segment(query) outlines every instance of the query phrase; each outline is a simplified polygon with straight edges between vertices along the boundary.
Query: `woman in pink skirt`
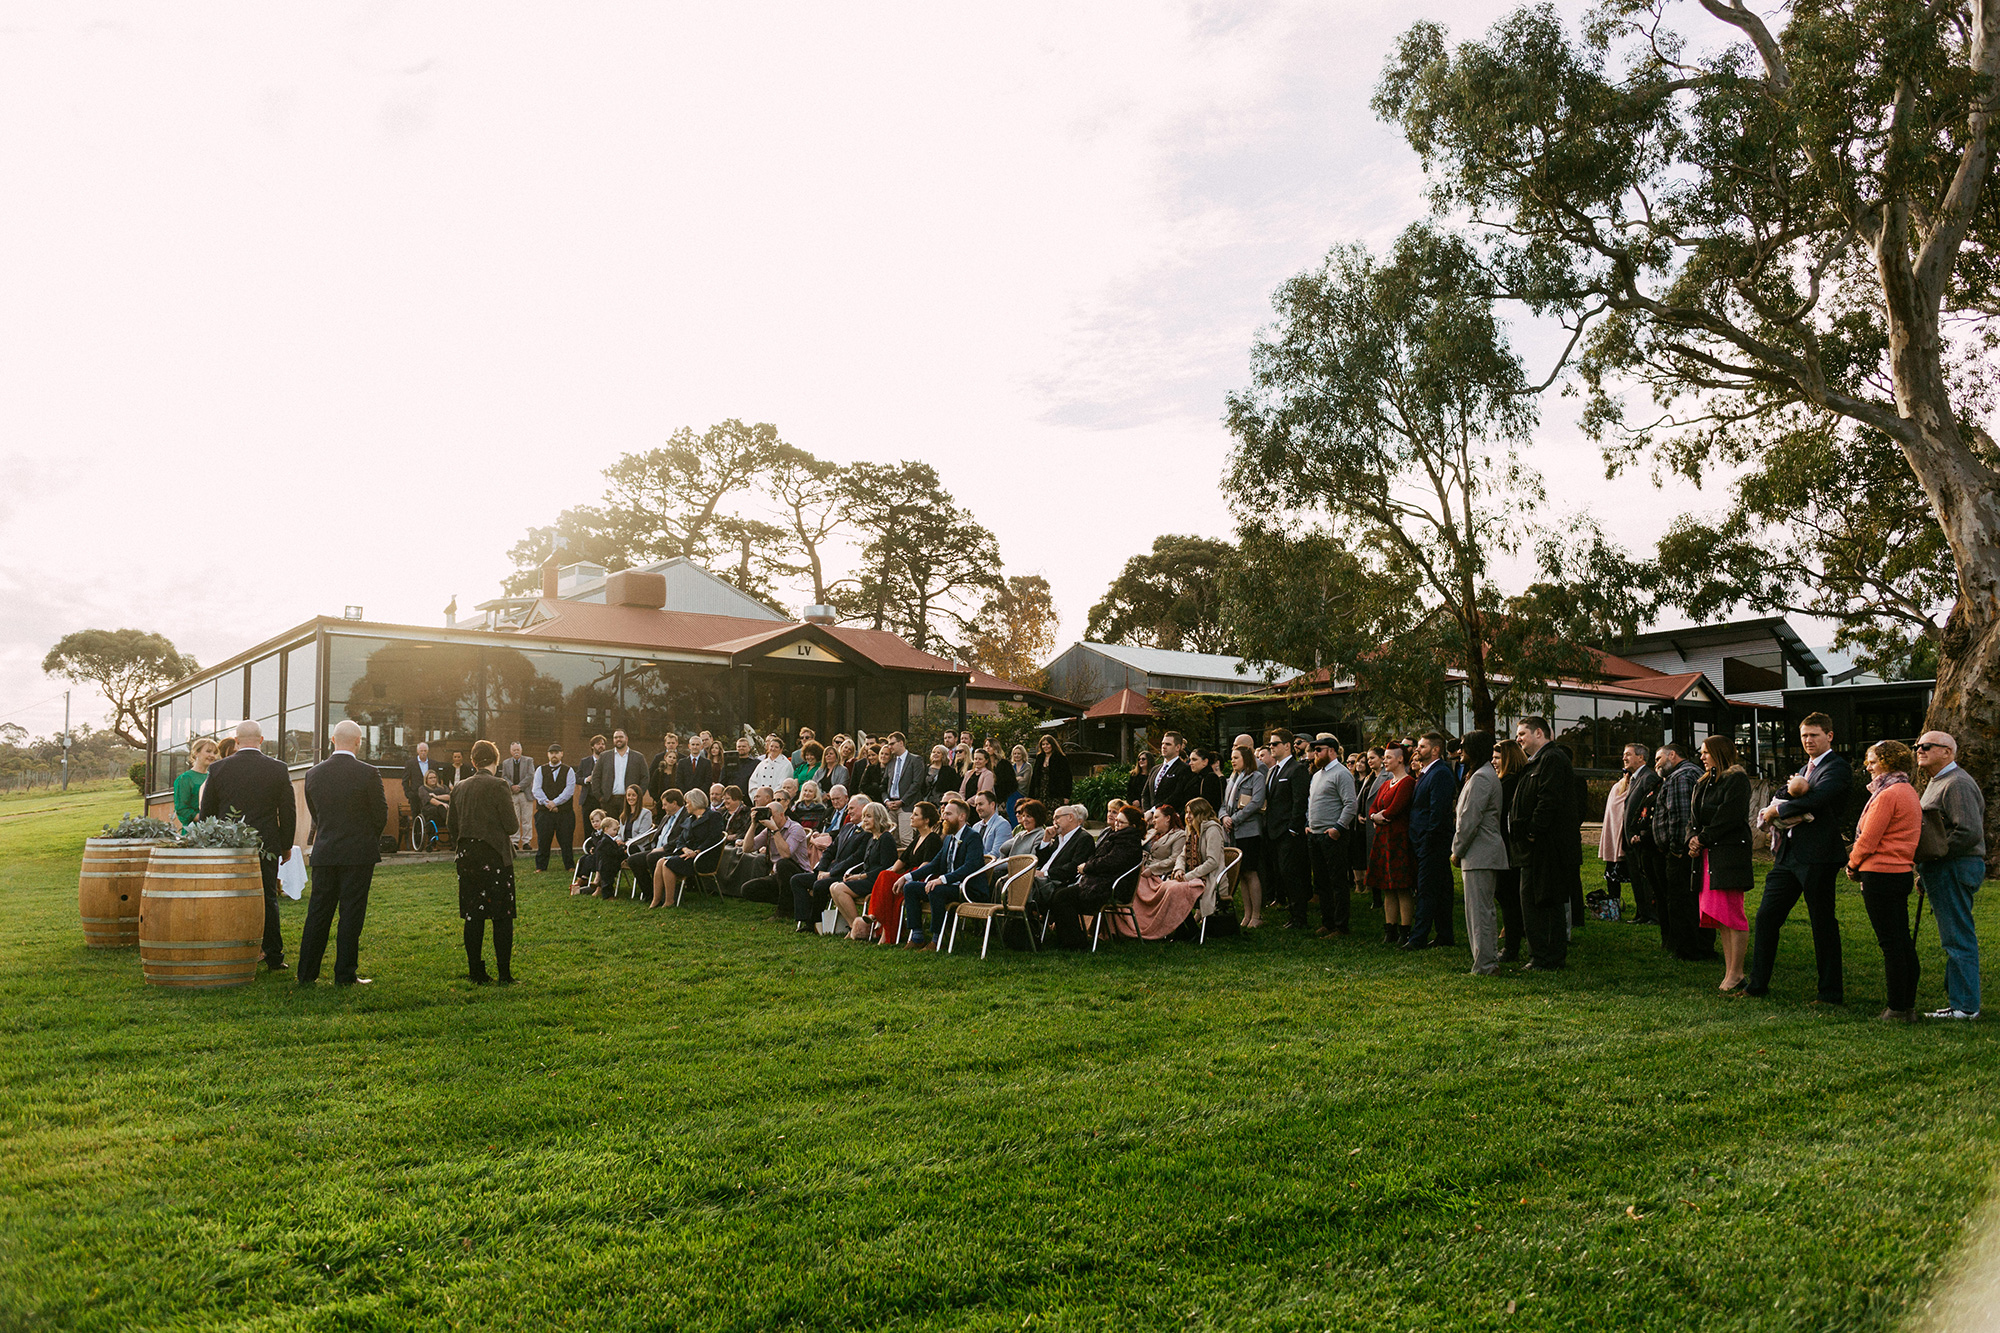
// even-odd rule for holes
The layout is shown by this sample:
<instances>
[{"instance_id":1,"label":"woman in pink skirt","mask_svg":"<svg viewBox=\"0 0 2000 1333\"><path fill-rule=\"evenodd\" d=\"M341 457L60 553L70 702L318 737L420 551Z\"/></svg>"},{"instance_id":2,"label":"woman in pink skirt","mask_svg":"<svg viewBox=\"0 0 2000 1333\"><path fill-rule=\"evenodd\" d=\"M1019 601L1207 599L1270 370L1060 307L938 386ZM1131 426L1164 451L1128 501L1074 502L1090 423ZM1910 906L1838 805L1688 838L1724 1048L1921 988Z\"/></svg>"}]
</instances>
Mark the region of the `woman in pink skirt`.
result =
<instances>
[{"instance_id":1,"label":"woman in pink skirt","mask_svg":"<svg viewBox=\"0 0 2000 1333\"><path fill-rule=\"evenodd\" d=\"M1164 804L1149 812L1150 831L1143 849L1139 880L1132 904L1140 938L1163 939L1178 928L1201 897L1205 885L1178 879L1186 864L1187 838L1180 812ZM1121 915L1109 918L1109 923L1119 934L1132 935L1132 922Z\"/></svg>"},{"instance_id":2,"label":"woman in pink skirt","mask_svg":"<svg viewBox=\"0 0 2000 1333\"><path fill-rule=\"evenodd\" d=\"M1719 989L1732 997L1743 995L1747 984L1744 966L1749 928L1743 897L1753 884L1750 819L1751 787L1732 742L1724 736L1710 735L1700 747L1706 772L1698 781L1692 799L1689 832L1689 855L1694 859L1699 895L1699 925L1717 930L1726 972Z\"/></svg>"}]
</instances>

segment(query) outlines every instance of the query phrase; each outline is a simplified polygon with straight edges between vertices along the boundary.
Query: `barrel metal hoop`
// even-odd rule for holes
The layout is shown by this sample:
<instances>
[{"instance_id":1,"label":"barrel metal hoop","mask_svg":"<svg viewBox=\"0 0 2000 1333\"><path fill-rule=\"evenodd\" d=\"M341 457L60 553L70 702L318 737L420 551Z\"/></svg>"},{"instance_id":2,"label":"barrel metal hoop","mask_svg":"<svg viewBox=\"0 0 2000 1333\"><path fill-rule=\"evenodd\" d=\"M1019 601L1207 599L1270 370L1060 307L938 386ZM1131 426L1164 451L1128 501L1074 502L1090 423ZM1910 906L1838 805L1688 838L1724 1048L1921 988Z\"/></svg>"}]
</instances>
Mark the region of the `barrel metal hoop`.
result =
<instances>
[{"instance_id":1,"label":"barrel metal hoop","mask_svg":"<svg viewBox=\"0 0 2000 1333\"><path fill-rule=\"evenodd\" d=\"M244 959L234 959L210 961L187 961L147 959L144 965L149 972L156 968L165 967L180 969L202 969L211 970L224 968L245 970L255 972L254 961L247 966Z\"/></svg>"},{"instance_id":2,"label":"barrel metal hoop","mask_svg":"<svg viewBox=\"0 0 2000 1333\"><path fill-rule=\"evenodd\" d=\"M261 941L248 939L211 941L171 941L141 938L140 944L149 948L178 949L251 947L258 945Z\"/></svg>"},{"instance_id":3,"label":"barrel metal hoop","mask_svg":"<svg viewBox=\"0 0 2000 1333\"><path fill-rule=\"evenodd\" d=\"M150 899L209 899L250 897L255 898L263 897L262 889L252 890L227 891L211 890L147 892L144 896Z\"/></svg>"}]
</instances>

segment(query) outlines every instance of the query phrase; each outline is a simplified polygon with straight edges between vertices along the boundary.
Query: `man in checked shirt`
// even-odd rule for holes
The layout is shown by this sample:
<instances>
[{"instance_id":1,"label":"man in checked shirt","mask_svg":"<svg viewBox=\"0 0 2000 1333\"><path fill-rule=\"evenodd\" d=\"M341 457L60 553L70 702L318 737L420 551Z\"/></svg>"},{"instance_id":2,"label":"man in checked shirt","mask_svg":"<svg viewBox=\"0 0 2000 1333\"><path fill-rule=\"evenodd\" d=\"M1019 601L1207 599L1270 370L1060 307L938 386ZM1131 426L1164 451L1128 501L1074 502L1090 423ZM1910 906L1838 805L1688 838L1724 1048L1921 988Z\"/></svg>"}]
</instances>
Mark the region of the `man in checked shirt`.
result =
<instances>
[{"instance_id":1,"label":"man in checked shirt","mask_svg":"<svg viewBox=\"0 0 2000 1333\"><path fill-rule=\"evenodd\" d=\"M1658 903L1666 923L1667 947L1679 958L1689 961L1707 961L1717 958L1714 930L1699 928L1697 889L1693 881L1694 863L1687 853L1693 791L1702 770L1685 753L1681 742L1669 741L1660 748L1656 764L1662 782L1653 804L1653 834L1663 870Z\"/></svg>"}]
</instances>

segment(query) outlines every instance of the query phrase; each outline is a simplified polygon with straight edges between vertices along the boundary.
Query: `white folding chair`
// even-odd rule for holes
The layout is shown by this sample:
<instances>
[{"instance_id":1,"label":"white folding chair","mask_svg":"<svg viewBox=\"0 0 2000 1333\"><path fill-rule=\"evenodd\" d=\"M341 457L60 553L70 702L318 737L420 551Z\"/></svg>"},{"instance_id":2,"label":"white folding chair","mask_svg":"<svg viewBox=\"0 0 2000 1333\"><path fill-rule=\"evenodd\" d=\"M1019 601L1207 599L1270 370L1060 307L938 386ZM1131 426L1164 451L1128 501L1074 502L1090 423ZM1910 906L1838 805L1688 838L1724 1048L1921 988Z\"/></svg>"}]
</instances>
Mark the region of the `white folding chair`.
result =
<instances>
[{"instance_id":1,"label":"white folding chair","mask_svg":"<svg viewBox=\"0 0 2000 1333\"><path fill-rule=\"evenodd\" d=\"M685 894L689 880L708 879L713 887L714 894L719 898L721 894L719 883L715 878L713 870L703 871L698 869L702 858L718 850L732 840L726 836L723 839L694 854L691 862L689 875L680 877L676 887L675 906L679 906Z\"/></svg>"},{"instance_id":2,"label":"white folding chair","mask_svg":"<svg viewBox=\"0 0 2000 1333\"><path fill-rule=\"evenodd\" d=\"M1222 865L1212 875L1199 907L1201 918L1198 943L1205 943L1207 920L1217 911L1222 900L1233 902L1242 853L1240 848L1231 846L1224 849Z\"/></svg>"}]
</instances>

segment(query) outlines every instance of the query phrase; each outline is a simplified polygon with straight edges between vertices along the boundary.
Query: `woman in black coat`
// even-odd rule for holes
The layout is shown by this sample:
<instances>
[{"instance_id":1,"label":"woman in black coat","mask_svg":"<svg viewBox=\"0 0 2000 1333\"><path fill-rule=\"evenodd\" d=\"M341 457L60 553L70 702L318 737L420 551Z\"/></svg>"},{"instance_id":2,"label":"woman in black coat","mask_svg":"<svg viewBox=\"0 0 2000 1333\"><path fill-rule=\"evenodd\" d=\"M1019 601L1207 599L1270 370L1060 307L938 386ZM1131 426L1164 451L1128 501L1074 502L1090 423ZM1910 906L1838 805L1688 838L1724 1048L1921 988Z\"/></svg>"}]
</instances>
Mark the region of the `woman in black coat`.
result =
<instances>
[{"instance_id":1,"label":"woman in black coat","mask_svg":"<svg viewBox=\"0 0 2000 1333\"><path fill-rule=\"evenodd\" d=\"M674 853L659 860L654 867L655 885L654 907L675 905L680 880L693 874L713 873L719 862L729 820L725 813L711 808L705 794L697 789L686 793L687 811L691 818L685 825Z\"/></svg>"},{"instance_id":2,"label":"woman in black coat","mask_svg":"<svg viewBox=\"0 0 2000 1333\"><path fill-rule=\"evenodd\" d=\"M1151 752L1141 750L1132 768L1128 782L1125 800L1137 803L1144 793L1152 764Z\"/></svg>"},{"instance_id":3,"label":"woman in black coat","mask_svg":"<svg viewBox=\"0 0 2000 1333\"><path fill-rule=\"evenodd\" d=\"M1073 791L1073 779L1069 762L1058 741L1052 735L1043 735L1038 741L1027 788L1027 796L1042 801L1051 811L1060 805L1070 803Z\"/></svg>"},{"instance_id":4,"label":"woman in black coat","mask_svg":"<svg viewBox=\"0 0 2000 1333\"><path fill-rule=\"evenodd\" d=\"M1094 852L1079 868L1076 883L1057 889L1049 907L1057 933L1058 946L1065 949L1084 949L1089 940L1082 927L1081 915L1096 913L1117 894L1128 899L1137 887L1137 876L1131 873L1141 864L1143 831L1138 810L1127 807L1114 814L1110 825L1099 838Z\"/></svg>"},{"instance_id":5,"label":"woman in black coat","mask_svg":"<svg viewBox=\"0 0 2000 1333\"><path fill-rule=\"evenodd\" d=\"M1212 750L1193 746L1188 752L1189 768L1196 778L1197 786L1194 796L1207 801L1213 810L1222 810L1223 804L1224 779Z\"/></svg>"},{"instance_id":6,"label":"woman in black coat","mask_svg":"<svg viewBox=\"0 0 2000 1333\"><path fill-rule=\"evenodd\" d=\"M1747 949L1749 925L1743 899L1753 883L1750 818L1751 788L1748 776L1739 764L1732 740L1713 734L1702 743L1701 752L1706 771L1696 784L1691 803L1688 852L1695 862L1700 927L1715 929L1726 968L1720 989L1731 997L1741 995L1748 987L1743 965Z\"/></svg>"}]
</instances>

